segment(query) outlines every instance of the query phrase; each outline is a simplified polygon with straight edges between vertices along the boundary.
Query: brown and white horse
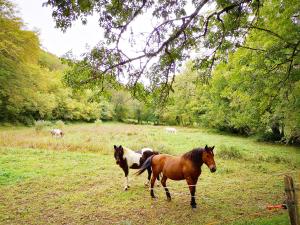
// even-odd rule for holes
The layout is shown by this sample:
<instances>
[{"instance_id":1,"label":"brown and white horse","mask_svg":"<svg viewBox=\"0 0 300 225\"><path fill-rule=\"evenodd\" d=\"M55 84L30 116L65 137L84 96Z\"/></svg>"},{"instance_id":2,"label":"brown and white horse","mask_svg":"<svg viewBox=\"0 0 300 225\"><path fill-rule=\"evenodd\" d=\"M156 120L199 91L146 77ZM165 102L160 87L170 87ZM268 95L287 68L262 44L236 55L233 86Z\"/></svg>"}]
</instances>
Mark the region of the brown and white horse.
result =
<instances>
[{"instance_id":1,"label":"brown and white horse","mask_svg":"<svg viewBox=\"0 0 300 225\"><path fill-rule=\"evenodd\" d=\"M125 186L124 190L127 190L129 187L128 180L129 168L132 169L140 169L143 164L150 156L159 154L160 153L156 152L149 148L144 148L138 151L134 151L128 148L120 146L118 148L115 144L114 147L114 157L116 161L116 165L117 164L123 169L125 176ZM148 180L147 185L149 185L152 171L151 170L151 166L147 167L149 168L144 168L147 169L148 173Z\"/></svg>"},{"instance_id":2,"label":"brown and white horse","mask_svg":"<svg viewBox=\"0 0 300 225\"><path fill-rule=\"evenodd\" d=\"M59 129L53 129L50 131L53 137L63 137L64 135L63 131Z\"/></svg>"},{"instance_id":3,"label":"brown and white horse","mask_svg":"<svg viewBox=\"0 0 300 225\"><path fill-rule=\"evenodd\" d=\"M190 190L191 198L191 204L192 208L196 208L195 194L197 181L201 173L201 167L203 163L207 165L211 172L216 172L216 165L214 159L214 155L213 151L214 147L208 147L206 144L205 148L196 148L186 153L181 156L173 156L165 154L161 154L152 156L148 158L136 174L141 175L145 170L151 166L153 173L151 181L151 189L150 193L152 198L155 198L154 191L153 189L156 177L161 173L163 174L161 181L161 183L165 190L166 194L168 200L171 200L171 196L166 184L167 179L178 180L186 180Z\"/></svg>"}]
</instances>

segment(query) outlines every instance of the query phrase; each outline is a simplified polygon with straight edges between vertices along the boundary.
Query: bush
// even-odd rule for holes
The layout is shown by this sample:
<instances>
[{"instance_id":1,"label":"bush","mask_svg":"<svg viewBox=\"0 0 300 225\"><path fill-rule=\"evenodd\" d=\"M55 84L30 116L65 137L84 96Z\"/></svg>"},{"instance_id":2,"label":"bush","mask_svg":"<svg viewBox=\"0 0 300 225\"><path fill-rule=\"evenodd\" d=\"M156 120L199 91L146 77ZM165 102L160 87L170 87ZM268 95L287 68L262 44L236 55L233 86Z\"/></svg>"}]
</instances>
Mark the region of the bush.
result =
<instances>
[{"instance_id":1,"label":"bush","mask_svg":"<svg viewBox=\"0 0 300 225\"><path fill-rule=\"evenodd\" d=\"M35 121L35 131L38 132L42 131L45 127L51 126L53 124L49 121L39 120L37 121Z\"/></svg>"},{"instance_id":2,"label":"bush","mask_svg":"<svg viewBox=\"0 0 300 225\"><path fill-rule=\"evenodd\" d=\"M101 125L102 124L102 120L101 119L97 119L97 121L96 119L94 123L97 125Z\"/></svg>"},{"instance_id":3,"label":"bush","mask_svg":"<svg viewBox=\"0 0 300 225\"><path fill-rule=\"evenodd\" d=\"M257 141L264 142L273 142L278 141L278 137L275 135L270 131L266 131L266 132L258 134L258 136Z\"/></svg>"},{"instance_id":4,"label":"bush","mask_svg":"<svg viewBox=\"0 0 300 225\"><path fill-rule=\"evenodd\" d=\"M242 153L236 148L232 146L228 148L229 147L223 146L222 145L220 149L223 149L218 152L218 156L223 159L242 159L243 157Z\"/></svg>"},{"instance_id":5,"label":"bush","mask_svg":"<svg viewBox=\"0 0 300 225\"><path fill-rule=\"evenodd\" d=\"M134 119L125 119L124 122L128 124L138 124L138 121Z\"/></svg>"},{"instance_id":6,"label":"bush","mask_svg":"<svg viewBox=\"0 0 300 225\"><path fill-rule=\"evenodd\" d=\"M65 124L62 120L58 120L58 122L57 120L55 124L56 128L58 128L62 129L63 128Z\"/></svg>"}]
</instances>

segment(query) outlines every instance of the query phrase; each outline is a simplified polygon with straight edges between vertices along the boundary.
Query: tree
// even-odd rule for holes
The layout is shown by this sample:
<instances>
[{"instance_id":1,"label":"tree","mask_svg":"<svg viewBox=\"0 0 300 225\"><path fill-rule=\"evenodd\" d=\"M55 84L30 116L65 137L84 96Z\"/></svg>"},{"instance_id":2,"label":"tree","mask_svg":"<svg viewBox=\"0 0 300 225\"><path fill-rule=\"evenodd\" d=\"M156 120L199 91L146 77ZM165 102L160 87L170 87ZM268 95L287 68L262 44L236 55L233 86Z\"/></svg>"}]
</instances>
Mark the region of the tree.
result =
<instances>
[{"instance_id":1,"label":"tree","mask_svg":"<svg viewBox=\"0 0 300 225\"><path fill-rule=\"evenodd\" d=\"M214 63L218 61L219 53L224 53L227 48L235 48L235 44L241 42L248 31L254 27L261 5L260 0L245 0L235 1L225 0L211 1L207 0L197 1L161 1L155 0L149 1L145 0L103 1L105 0L92 1L88 0L74 1L48 0L44 5L53 7L53 17L58 27L65 31L75 20L80 19L83 23L87 23L87 16L97 11L99 18L99 25L103 28L105 40L101 41L95 48L85 55L84 66L89 68L89 73L68 81L72 83L76 82L78 87L87 83L97 83L97 80L103 80L107 76L113 76L118 78L122 75L126 75L128 87L135 87L140 81L141 77L148 78L152 87L161 87L161 98L166 99L174 81L174 76L183 61L190 57L191 50L202 48L211 49L211 55L204 57L198 57L198 67L205 65L210 73ZM134 23L144 15L151 15L156 24L148 33L141 33L134 31ZM143 45L140 50L135 49L137 54L129 54L123 43L123 39L129 40L136 49L136 41L142 38Z\"/></svg>"},{"instance_id":2,"label":"tree","mask_svg":"<svg viewBox=\"0 0 300 225\"><path fill-rule=\"evenodd\" d=\"M120 121L125 121L123 120L127 119L129 110L128 103L131 98L129 93L123 90L118 90L120 91L114 92L112 94L111 103L112 103L114 115L115 120Z\"/></svg>"},{"instance_id":3,"label":"tree","mask_svg":"<svg viewBox=\"0 0 300 225\"><path fill-rule=\"evenodd\" d=\"M24 29L24 25L20 18L15 16L14 5L5 0L0 0L0 102L0 122L21 122L27 124L32 124L34 120L43 119L55 119L94 120L99 118L100 112L98 103L91 100L91 90L83 90L82 94L78 95L62 83L62 73L68 67L62 64L57 57L45 51L41 50L38 36L35 32L29 31Z\"/></svg>"},{"instance_id":4,"label":"tree","mask_svg":"<svg viewBox=\"0 0 300 225\"><path fill-rule=\"evenodd\" d=\"M271 0L265 2L261 12L260 18L257 23L261 28L252 30L247 37L242 48L231 54L226 62L220 64L213 72L214 75L211 82L211 102L208 116L211 125L247 134L260 132L267 133L271 133L270 138L277 141L282 140L288 142L300 137L300 126L298 118L300 113L299 101L299 79L300 69L299 65L300 61L299 53L300 37L300 28L294 17L299 11L300 5L299 1L279 1Z\"/></svg>"},{"instance_id":5,"label":"tree","mask_svg":"<svg viewBox=\"0 0 300 225\"><path fill-rule=\"evenodd\" d=\"M15 16L14 7L10 2L2 0L0 2L0 25L1 29L0 34L0 110L1 108L0 120L15 120L15 115L17 114L23 116L25 111L20 108L30 108L30 101L35 101L31 99L34 89L24 89L24 83L28 85L35 81L32 76L32 72L26 79L23 74L29 71L29 64L36 63L38 58L39 44L37 36L34 32L22 30L23 25L20 19Z\"/></svg>"}]
</instances>

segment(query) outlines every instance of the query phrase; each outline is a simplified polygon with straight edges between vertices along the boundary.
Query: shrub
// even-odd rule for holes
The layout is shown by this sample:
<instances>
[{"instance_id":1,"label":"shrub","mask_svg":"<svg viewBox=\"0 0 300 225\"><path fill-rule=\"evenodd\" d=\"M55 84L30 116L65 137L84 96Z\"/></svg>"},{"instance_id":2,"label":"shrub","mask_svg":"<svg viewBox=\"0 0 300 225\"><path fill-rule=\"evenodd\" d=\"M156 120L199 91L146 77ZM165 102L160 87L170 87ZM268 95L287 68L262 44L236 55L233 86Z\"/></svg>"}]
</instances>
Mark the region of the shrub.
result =
<instances>
[{"instance_id":1,"label":"shrub","mask_svg":"<svg viewBox=\"0 0 300 225\"><path fill-rule=\"evenodd\" d=\"M275 135L270 131L267 131L263 133L259 133L257 139L257 141L262 142L273 142L278 141L278 137Z\"/></svg>"},{"instance_id":2,"label":"shrub","mask_svg":"<svg viewBox=\"0 0 300 225\"><path fill-rule=\"evenodd\" d=\"M102 124L102 120L100 119L96 119L98 120L95 120L94 124L95 122L95 125L101 125Z\"/></svg>"},{"instance_id":3,"label":"shrub","mask_svg":"<svg viewBox=\"0 0 300 225\"><path fill-rule=\"evenodd\" d=\"M125 119L124 122L128 124L138 124L138 121L134 119Z\"/></svg>"},{"instance_id":4,"label":"shrub","mask_svg":"<svg viewBox=\"0 0 300 225\"><path fill-rule=\"evenodd\" d=\"M52 123L50 121L38 120L39 121L35 121L35 131L38 132L42 131L45 127L51 126Z\"/></svg>"},{"instance_id":5,"label":"shrub","mask_svg":"<svg viewBox=\"0 0 300 225\"><path fill-rule=\"evenodd\" d=\"M64 126L65 125L63 121L62 120L58 120L58 122L57 120L55 124L56 128L58 128L62 129Z\"/></svg>"}]
</instances>

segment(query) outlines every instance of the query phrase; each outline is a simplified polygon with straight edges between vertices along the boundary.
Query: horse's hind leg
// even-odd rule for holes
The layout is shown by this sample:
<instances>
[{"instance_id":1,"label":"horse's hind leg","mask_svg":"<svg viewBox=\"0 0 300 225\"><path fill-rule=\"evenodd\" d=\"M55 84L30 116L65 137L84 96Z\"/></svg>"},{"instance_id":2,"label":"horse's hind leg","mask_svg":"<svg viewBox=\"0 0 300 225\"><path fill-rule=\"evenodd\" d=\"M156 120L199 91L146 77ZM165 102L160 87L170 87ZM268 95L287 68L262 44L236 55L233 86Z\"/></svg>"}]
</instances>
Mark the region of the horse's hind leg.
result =
<instances>
[{"instance_id":1,"label":"horse's hind leg","mask_svg":"<svg viewBox=\"0 0 300 225\"><path fill-rule=\"evenodd\" d=\"M152 198L156 198L154 194L154 187L155 181L157 178L157 174L153 172L153 175L151 179L151 186L150 193Z\"/></svg>"},{"instance_id":2,"label":"horse's hind leg","mask_svg":"<svg viewBox=\"0 0 300 225\"><path fill-rule=\"evenodd\" d=\"M169 191L166 185L166 182L167 178L164 174L161 180L161 183L164 188L166 193L167 199L168 200L170 201L171 200L171 196Z\"/></svg>"},{"instance_id":3,"label":"horse's hind leg","mask_svg":"<svg viewBox=\"0 0 300 225\"><path fill-rule=\"evenodd\" d=\"M160 174L158 174L157 177L157 181L161 181L160 180ZM159 187L161 185L159 184L161 183L157 182L156 186Z\"/></svg>"}]
</instances>

